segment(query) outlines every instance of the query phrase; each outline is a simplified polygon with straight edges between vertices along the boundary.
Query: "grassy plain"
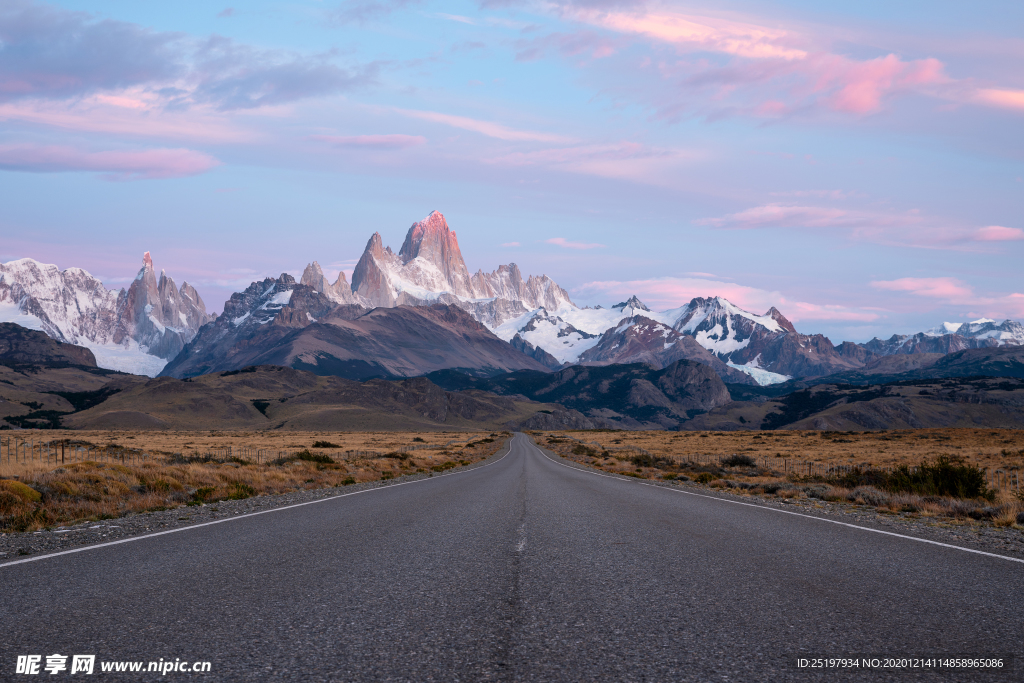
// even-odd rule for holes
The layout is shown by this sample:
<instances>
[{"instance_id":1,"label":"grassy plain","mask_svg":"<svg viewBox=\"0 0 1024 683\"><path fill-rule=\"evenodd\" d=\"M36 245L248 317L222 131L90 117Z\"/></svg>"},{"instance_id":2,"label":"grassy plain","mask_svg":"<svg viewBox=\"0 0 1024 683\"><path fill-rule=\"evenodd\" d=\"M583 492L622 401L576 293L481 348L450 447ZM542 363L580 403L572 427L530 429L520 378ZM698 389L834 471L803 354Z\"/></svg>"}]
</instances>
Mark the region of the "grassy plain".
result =
<instances>
[{"instance_id":1,"label":"grassy plain","mask_svg":"<svg viewBox=\"0 0 1024 683\"><path fill-rule=\"evenodd\" d=\"M123 514L256 496L390 479L403 474L440 472L487 458L499 449L509 433L455 432L151 432L27 431L0 434L4 442L0 455L0 531L26 531L84 520L117 518ZM14 450L8 453L9 438L17 439ZM29 450L35 451L28 462L23 461Z\"/></svg>"},{"instance_id":2,"label":"grassy plain","mask_svg":"<svg viewBox=\"0 0 1024 683\"><path fill-rule=\"evenodd\" d=\"M714 488L728 488L742 494L776 496L784 498L811 497L869 505L884 511L990 520L1005 526L1024 524L1024 483L1024 431L989 429L923 429L873 432L768 431L756 432L693 432L559 431L531 432L541 444L564 456L606 471L644 478L691 480ZM904 466L914 469L923 463L936 464L942 457L961 465L977 467L984 475L985 496L961 497L917 494L912 491L886 489L883 483L859 486L850 472L892 471ZM745 465L743 455L753 461Z\"/></svg>"}]
</instances>

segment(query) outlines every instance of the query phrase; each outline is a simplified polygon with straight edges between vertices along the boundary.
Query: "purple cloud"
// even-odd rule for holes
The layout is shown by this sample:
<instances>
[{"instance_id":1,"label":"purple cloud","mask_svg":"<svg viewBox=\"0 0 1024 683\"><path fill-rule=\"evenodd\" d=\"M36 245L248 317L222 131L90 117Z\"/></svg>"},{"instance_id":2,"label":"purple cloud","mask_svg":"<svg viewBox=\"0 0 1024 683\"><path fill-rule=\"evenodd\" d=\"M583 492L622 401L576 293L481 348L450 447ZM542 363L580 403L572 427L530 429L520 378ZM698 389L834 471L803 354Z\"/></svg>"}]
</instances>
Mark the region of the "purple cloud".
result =
<instances>
[{"instance_id":1,"label":"purple cloud","mask_svg":"<svg viewBox=\"0 0 1024 683\"><path fill-rule=\"evenodd\" d=\"M138 87L160 96L165 106L182 109L196 103L211 104L221 110L245 109L286 103L306 98L336 94L373 81L378 67L373 64L343 68L333 63L334 53L309 56L274 50L257 49L217 36L198 41L180 33L157 32L124 22L95 19L88 14L15 0L0 5L0 102L21 99L63 99Z\"/></svg>"},{"instance_id":2,"label":"purple cloud","mask_svg":"<svg viewBox=\"0 0 1024 683\"><path fill-rule=\"evenodd\" d=\"M378 135L342 136L321 135L310 136L310 139L330 144L337 147L346 148L377 149L385 150L402 149L418 146L426 143L426 137L398 134Z\"/></svg>"},{"instance_id":3,"label":"purple cloud","mask_svg":"<svg viewBox=\"0 0 1024 683\"><path fill-rule=\"evenodd\" d=\"M159 179L183 177L201 174L218 165L219 161L204 153L186 149L156 149L113 151L88 151L65 146L15 145L2 145L0 149L0 169L17 171L42 173L91 171L100 173L109 180Z\"/></svg>"}]
</instances>

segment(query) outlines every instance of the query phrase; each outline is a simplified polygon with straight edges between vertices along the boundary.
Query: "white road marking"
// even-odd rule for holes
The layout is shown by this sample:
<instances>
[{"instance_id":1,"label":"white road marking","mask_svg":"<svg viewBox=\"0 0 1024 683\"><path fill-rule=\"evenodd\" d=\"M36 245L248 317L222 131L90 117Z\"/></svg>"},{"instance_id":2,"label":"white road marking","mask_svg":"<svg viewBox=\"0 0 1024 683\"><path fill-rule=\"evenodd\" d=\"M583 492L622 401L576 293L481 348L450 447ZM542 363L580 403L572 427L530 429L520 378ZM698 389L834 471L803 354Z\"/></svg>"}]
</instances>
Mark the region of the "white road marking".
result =
<instances>
[{"instance_id":1,"label":"white road marking","mask_svg":"<svg viewBox=\"0 0 1024 683\"><path fill-rule=\"evenodd\" d=\"M526 527L525 522L519 527L518 532L519 540L514 551L518 552L522 552L525 548L526 544Z\"/></svg>"},{"instance_id":2,"label":"white road marking","mask_svg":"<svg viewBox=\"0 0 1024 683\"><path fill-rule=\"evenodd\" d=\"M838 525L879 534L886 535L986 556L1024 564L1024 559L1016 558L911 536L889 531L885 531L787 510L782 510L762 505L731 500L681 489L671 488L643 482L634 478L625 478L574 467L559 462L551 458L530 439L530 444L535 448L547 459L557 465L588 474L609 478L619 481L653 487L671 492L689 495L732 504L755 508L761 510L796 516L804 518Z\"/></svg>"},{"instance_id":3,"label":"white road marking","mask_svg":"<svg viewBox=\"0 0 1024 683\"><path fill-rule=\"evenodd\" d=\"M452 472L433 477L387 485L380 487L330 497L256 512L243 514L199 524L92 545L67 550L4 563L0 563L0 568L62 556L141 540L190 530L256 516L330 501L345 497L391 489L399 486L432 481L445 477L458 475L485 468L498 463L510 454L515 435L507 443L508 452L497 460L484 466L458 472Z\"/></svg>"}]
</instances>

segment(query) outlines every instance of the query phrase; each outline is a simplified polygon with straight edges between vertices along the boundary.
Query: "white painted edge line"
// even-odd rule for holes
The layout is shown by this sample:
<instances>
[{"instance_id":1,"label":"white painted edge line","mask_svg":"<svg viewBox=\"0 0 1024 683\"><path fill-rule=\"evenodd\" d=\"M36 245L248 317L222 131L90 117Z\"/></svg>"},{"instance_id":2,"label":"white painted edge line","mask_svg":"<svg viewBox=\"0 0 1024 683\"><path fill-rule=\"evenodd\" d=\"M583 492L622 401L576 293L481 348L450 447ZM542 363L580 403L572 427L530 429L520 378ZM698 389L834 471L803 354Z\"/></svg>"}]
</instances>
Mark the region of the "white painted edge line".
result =
<instances>
[{"instance_id":1,"label":"white painted edge line","mask_svg":"<svg viewBox=\"0 0 1024 683\"><path fill-rule=\"evenodd\" d=\"M493 462L467 470L445 474L434 477L426 477L418 480L402 482L310 501L245 514L188 526L86 546L4 563L0 563L0 568L48 559L60 556L89 551L169 534L177 533L228 522L335 500L346 497L392 489L400 486L431 481L450 476L464 474L491 466L502 460L510 454L512 450L513 435L507 443L508 452Z\"/></svg>"},{"instance_id":2,"label":"white painted edge line","mask_svg":"<svg viewBox=\"0 0 1024 683\"><path fill-rule=\"evenodd\" d=\"M1024 564L1024 559L1016 558L916 537L893 532L880 530L816 516L787 510L783 510L761 505L736 501L695 492L647 483L631 478L624 478L596 472L586 469L572 467L553 459L545 453L531 438L530 443L547 459L557 465L592 475L656 488L671 492L689 495L731 504L755 508L761 510L791 515L884 535L890 536L996 558Z\"/></svg>"}]
</instances>

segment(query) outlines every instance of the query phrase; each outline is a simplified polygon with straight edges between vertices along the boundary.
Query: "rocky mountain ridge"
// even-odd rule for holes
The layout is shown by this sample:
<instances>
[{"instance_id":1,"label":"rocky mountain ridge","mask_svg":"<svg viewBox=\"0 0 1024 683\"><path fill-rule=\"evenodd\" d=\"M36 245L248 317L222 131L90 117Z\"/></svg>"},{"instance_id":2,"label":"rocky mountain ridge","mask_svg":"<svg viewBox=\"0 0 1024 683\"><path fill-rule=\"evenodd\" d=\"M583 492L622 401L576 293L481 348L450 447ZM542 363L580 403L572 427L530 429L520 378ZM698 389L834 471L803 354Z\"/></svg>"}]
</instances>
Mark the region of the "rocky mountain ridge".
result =
<instances>
[{"instance_id":1,"label":"rocky mountain ridge","mask_svg":"<svg viewBox=\"0 0 1024 683\"><path fill-rule=\"evenodd\" d=\"M109 290L97 279L81 268L60 269L56 266L26 259L0 264L0 320L16 323L26 328L39 330L61 342L86 346L93 351L100 366L143 374L156 374L166 361L176 356L202 325L213 319L195 288L185 281L179 289L163 270L157 278L150 253L145 252L141 269L127 289Z\"/></svg>"}]
</instances>

